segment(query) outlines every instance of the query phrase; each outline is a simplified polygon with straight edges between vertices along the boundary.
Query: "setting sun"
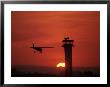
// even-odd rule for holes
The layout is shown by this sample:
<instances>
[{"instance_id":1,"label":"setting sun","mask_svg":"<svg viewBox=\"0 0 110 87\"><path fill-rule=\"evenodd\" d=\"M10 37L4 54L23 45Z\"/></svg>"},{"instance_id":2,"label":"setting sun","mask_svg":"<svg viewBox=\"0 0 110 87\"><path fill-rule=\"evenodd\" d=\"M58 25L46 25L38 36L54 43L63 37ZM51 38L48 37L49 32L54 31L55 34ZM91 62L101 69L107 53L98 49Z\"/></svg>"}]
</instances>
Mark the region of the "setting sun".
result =
<instances>
[{"instance_id":1,"label":"setting sun","mask_svg":"<svg viewBox=\"0 0 110 87\"><path fill-rule=\"evenodd\" d=\"M58 67L65 67L65 63L59 63L55 66Z\"/></svg>"}]
</instances>

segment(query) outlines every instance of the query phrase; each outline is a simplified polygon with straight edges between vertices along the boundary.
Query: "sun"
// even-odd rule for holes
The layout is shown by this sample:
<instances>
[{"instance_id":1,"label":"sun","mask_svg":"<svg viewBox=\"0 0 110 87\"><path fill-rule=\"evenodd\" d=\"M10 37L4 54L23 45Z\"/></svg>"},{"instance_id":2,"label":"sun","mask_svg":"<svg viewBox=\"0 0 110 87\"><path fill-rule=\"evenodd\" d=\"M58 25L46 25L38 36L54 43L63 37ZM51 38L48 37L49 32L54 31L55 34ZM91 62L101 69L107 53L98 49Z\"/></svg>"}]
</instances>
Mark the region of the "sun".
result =
<instances>
[{"instance_id":1,"label":"sun","mask_svg":"<svg viewBox=\"0 0 110 87\"><path fill-rule=\"evenodd\" d=\"M56 67L65 67L65 63L61 62L57 64Z\"/></svg>"}]
</instances>

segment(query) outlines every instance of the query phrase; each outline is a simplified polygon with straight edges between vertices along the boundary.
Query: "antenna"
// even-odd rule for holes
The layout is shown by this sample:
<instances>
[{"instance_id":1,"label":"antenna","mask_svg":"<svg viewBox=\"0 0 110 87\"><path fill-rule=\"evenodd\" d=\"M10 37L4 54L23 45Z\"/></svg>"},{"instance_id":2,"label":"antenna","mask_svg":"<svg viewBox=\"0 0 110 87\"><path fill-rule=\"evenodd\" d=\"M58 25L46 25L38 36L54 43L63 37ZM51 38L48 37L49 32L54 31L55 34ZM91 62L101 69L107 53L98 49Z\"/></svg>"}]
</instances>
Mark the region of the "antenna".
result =
<instances>
[{"instance_id":1,"label":"antenna","mask_svg":"<svg viewBox=\"0 0 110 87\"><path fill-rule=\"evenodd\" d=\"M65 38L69 39L67 32L65 32L64 37Z\"/></svg>"}]
</instances>

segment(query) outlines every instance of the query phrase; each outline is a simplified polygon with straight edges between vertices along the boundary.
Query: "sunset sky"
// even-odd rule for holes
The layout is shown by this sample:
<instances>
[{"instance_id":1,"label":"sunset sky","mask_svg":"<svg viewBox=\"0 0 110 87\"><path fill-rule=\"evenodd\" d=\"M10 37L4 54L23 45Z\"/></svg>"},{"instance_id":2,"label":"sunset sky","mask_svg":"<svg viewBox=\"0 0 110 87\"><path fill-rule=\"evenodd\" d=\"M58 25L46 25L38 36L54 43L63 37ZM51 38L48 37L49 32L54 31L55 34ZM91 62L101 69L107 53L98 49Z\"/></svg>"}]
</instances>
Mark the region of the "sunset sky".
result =
<instances>
[{"instance_id":1,"label":"sunset sky","mask_svg":"<svg viewBox=\"0 0 110 87\"><path fill-rule=\"evenodd\" d=\"M100 65L100 12L98 11L58 11L33 11L12 11L11 14L11 26L12 32L11 30L12 40L12 54L11 52L12 58L12 66L19 65L23 65L42 66L54 67L60 62L64 62L64 48L60 46L62 46L62 41L64 38L64 36L68 36L71 38L70 39L74 40L74 45L72 55L72 61L73 67L99 67ZM36 43L35 46L51 46L55 48L51 48L43 49L43 51L41 55L37 50L35 54L33 50L34 49L29 48L31 47L33 42Z\"/></svg>"}]
</instances>

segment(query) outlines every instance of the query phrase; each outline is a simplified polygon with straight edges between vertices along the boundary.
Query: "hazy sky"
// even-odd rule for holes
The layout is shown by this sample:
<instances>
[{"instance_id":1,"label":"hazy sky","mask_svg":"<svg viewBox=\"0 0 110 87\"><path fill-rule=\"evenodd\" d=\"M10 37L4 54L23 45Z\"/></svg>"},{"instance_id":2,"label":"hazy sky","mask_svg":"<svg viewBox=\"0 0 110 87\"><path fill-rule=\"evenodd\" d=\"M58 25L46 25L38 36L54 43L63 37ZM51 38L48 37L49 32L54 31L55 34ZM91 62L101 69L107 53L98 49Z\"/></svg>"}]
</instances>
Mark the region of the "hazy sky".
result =
<instances>
[{"instance_id":1,"label":"hazy sky","mask_svg":"<svg viewBox=\"0 0 110 87\"><path fill-rule=\"evenodd\" d=\"M44 66L48 66L52 67L57 65L56 64L60 62L64 62L64 50L62 46L62 39L63 41L65 35L70 36L70 40L71 39L75 41L74 43L75 47L73 47L72 57L73 67L99 67L100 63L100 12L98 11L77 11L73 11L57 12L59 11L54 12L50 11L51 12L38 11L34 12L30 11L29 12L23 11L13 11L11 12L12 40L12 66L17 65L29 65ZM36 43L36 46L52 46L55 48L48 49L44 49L42 54L41 54L38 52L34 53L33 49L29 48L32 44L33 42Z\"/></svg>"}]
</instances>

